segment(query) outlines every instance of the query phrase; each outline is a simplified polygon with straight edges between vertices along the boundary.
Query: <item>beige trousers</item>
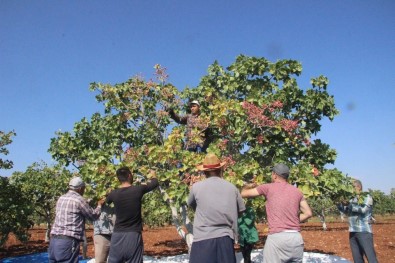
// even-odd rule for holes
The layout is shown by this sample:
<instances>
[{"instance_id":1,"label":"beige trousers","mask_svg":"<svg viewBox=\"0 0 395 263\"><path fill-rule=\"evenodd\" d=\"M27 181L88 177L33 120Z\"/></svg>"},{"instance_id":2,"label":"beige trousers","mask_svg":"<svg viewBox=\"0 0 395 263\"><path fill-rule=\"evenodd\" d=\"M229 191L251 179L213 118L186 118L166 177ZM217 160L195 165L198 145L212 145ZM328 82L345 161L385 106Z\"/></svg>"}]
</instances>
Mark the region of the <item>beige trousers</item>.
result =
<instances>
[{"instance_id":1,"label":"beige trousers","mask_svg":"<svg viewBox=\"0 0 395 263\"><path fill-rule=\"evenodd\" d=\"M94 235L94 245L95 259L95 263L106 263L109 253L110 245L111 235L107 235L97 234L99 235Z\"/></svg>"}]
</instances>

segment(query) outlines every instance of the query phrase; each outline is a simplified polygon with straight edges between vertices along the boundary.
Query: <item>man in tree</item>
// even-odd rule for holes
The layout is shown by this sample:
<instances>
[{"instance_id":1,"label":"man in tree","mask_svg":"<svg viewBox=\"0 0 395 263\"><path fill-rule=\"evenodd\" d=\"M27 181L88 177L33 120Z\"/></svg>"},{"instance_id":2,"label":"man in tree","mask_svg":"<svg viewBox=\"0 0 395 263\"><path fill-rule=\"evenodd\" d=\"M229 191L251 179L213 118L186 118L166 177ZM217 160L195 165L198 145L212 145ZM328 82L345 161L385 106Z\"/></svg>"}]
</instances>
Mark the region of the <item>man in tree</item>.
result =
<instances>
[{"instance_id":1,"label":"man in tree","mask_svg":"<svg viewBox=\"0 0 395 263\"><path fill-rule=\"evenodd\" d=\"M153 178L146 184L136 185L132 185L133 181L133 176L129 168L124 167L117 170L116 174L118 179L121 184L119 188L112 191L106 199L106 204L114 203L116 220L115 221L114 231L112 235L108 263L114 263L123 262L130 263L143 263L143 244L142 233L141 202L144 194L145 194L153 190L159 185L158 181L155 177L155 172L151 171L149 178Z\"/></svg>"},{"instance_id":2,"label":"man in tree","mask_svg":"<svg viewBox=\"0 0 395 263\"><path fill-rule=\"evenodd\" d=\"M274 262L302 262L304 246L303 239L300 233L300 223L305 221L312 216L312 212L301 191L287 182L290 172L288 166L281 164L276 164L272 169L272 183L263 184L253 188L246 187L242 189L241 193L242 197L250 198L255 197L260 195L264 195L266 199L266 210L269 228L269 234L266 241L263 254L263 262L269 263Z\"/></svg>"},{"instance_id":3,"label":"man in tree","mask_svg":"<svg viewBox=\"0 0 395 263\"><path fill-rule=\"evenodd\" d=\"M197 100L193 100L190 105L191 114L183 115L185 116L180 116L175 113L173 109L169 109L169 113L171 118L175 121L180 124L186 125L186 134L185 149L192 152L205 152L210 142L210 136L209 134L210 130L207 124L202 121L200 117L200 104Z\"/></svg>"},{"instance_id":4,"label":"man in tree","mask_svg":"<svg viewBox=\"0 0 395 263\"><path fill-rule=\"evenodd\" d=\"M49 254L49 262L51 263L60 262L77 263L80 250L80 243L83 239L85 230L85 218L94 221L99 217L104 200L99 200L96 209L91 208L86 200L82 197L85 191L85 184L80 177L74 177L69 183L69 191L58 199L56 206L56 214L55 219L51 233L51 238L48 252Z\"/></svg>"},{"instance_id":5,"label":"man in tree","mask_svg":"<svg viewBox=\"0 0 395 263\"><path fill-rule=\"evenodd\" d=\"M206 179L193 185L191 189L187 203L195 210L193 230L194 238L191 249L190 258L190 263L199 263L203 262L210 263L219 263L223 262L232 263L236 262L234 247L234 240L237 239L237 224L238 214L245 210L245 205L237 188L232 184L222 178L224 162L221 163L216 155L210 153L206 155L202 165L197 166L197 169L205 173Z\"/></svg>"},{"instance_id":6,"label":"man in tree","mask_svg":"<svg viewBox=\"0 0 395 263\"><path fill-rule=\"evenodd\" d=\"M337 205L340 211L348 215L349 225L349 240L354 262L357 263L363 263L364 261L363 257L366 256L369 263L373 263L378 262L377 259L374 247L372 230L371 221L372 217L373 199L368 193L362 193L362 184L360 180L354 180L353 184L355 189L356 196L348 202Z\"/></svg>"}]
</instances>

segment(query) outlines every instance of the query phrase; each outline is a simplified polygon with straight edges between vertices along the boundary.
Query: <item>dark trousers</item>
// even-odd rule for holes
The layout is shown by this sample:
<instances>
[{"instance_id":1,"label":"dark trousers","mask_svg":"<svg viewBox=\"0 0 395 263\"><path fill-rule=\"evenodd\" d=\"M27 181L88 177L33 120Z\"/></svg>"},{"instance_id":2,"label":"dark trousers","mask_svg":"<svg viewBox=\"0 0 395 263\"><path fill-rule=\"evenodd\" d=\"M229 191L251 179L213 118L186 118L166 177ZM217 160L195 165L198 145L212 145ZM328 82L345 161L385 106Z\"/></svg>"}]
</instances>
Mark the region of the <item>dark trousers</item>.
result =
<instances>
[{"instance_id":1,"label":"dark trousers","mask_svg":"<svg viewBox=\"0 0 395 263\"><path fill-rule=\"evenodd\" d=\"M49 263L78 263L79 254L80 250L80 241L74 238L65 236L52 236L50 242L48 251Z\"/></svg>"},{"instance_id":2,"label":"dark trousers","mask_svg":"<svg viewBox=\"0 0 395 263\"><path fill-rule=\"evenodd\" d=\"M364 256L365 255L369 263L377 263L376 253L375 253L373 241L373 234L368 232L350 232L349 235L349 240L353 258L354 262L355 263L364 263L363 255Z\"/></svg>"},{"instance_id":3,"label":"dark trousers","mask_svg":"<svg viewBox=\"0 0 395 263\"><path fill-rule=\"evenodd\" d=\"M143 253L144 249L142 235L138 232L114 232L111 237L110 250L108 260L109 263L143 263Z\"/></svg>"},{"instance_id":4,"label":"dark trousers","mask_svg":"<svg viewBox=\"0 0 395 263\"><path fill-rule=\"evenodd\" d=\"M204 240L192 243L191 251L190 256L190 263L236 263L236 260L234 248L234 240L227 236L222 237Z\"/></svg>"},{"instance_id":5,"label":"dark trousers","mask_svg":"<svg viewBox=\"0 0 395 263\"><path fill-rule=\"evenodd\" d=\"M254 246L254 244L250 244L246 243L247 244L242 245L244 246L240 245L240 248L243 256L244 262L245 263L251 263L251 253Z\"/></svg>"}]
</instances>

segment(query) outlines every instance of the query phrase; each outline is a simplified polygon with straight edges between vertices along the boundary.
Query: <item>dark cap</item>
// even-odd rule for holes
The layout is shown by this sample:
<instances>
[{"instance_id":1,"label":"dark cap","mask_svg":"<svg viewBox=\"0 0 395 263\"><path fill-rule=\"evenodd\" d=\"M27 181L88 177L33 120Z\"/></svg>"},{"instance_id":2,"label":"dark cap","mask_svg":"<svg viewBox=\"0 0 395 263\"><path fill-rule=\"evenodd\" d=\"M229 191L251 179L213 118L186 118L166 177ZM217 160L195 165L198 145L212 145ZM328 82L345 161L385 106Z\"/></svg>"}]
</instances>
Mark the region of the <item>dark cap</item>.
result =
<instances>
[{"instance_id":1,"label":"dark cap","mask_svg":"<svg viewBox=\"0 0 395 263\"><path fill-rule=\"evenodd\" d=\"M278 164L276 164L273 168L272 166L272 171L278 175L286 179L287 179L290 173L289 167L287 165L280 163Z\"/></svg>"}]
</instances>

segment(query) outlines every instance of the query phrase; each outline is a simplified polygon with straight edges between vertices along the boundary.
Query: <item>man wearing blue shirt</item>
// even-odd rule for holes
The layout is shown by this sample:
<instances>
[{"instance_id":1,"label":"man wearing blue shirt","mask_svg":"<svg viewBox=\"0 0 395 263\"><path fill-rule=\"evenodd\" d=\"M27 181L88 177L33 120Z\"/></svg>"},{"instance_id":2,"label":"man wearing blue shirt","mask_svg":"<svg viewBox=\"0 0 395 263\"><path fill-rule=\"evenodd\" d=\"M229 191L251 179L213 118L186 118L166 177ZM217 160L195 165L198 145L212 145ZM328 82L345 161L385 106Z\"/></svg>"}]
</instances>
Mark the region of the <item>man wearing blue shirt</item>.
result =
<instances>
[{"instance_id":1,"label":"man wearing blue shirt","mask_svg":"<svg viewBox=\"0 0 395 263\"><path fill-rule=\"evenodd\" d=\"M357 195L347 203L339 204L338 207L340 211L348 215L349 225L349 240L354 262L357 263L364 263L364 254L370 263L374 263L378 262L374 248L372 229L371 225L373 202L372 197L367 193L362 193L362 182L356 179L353 183Z\"/></svg>"}]
</instances>

